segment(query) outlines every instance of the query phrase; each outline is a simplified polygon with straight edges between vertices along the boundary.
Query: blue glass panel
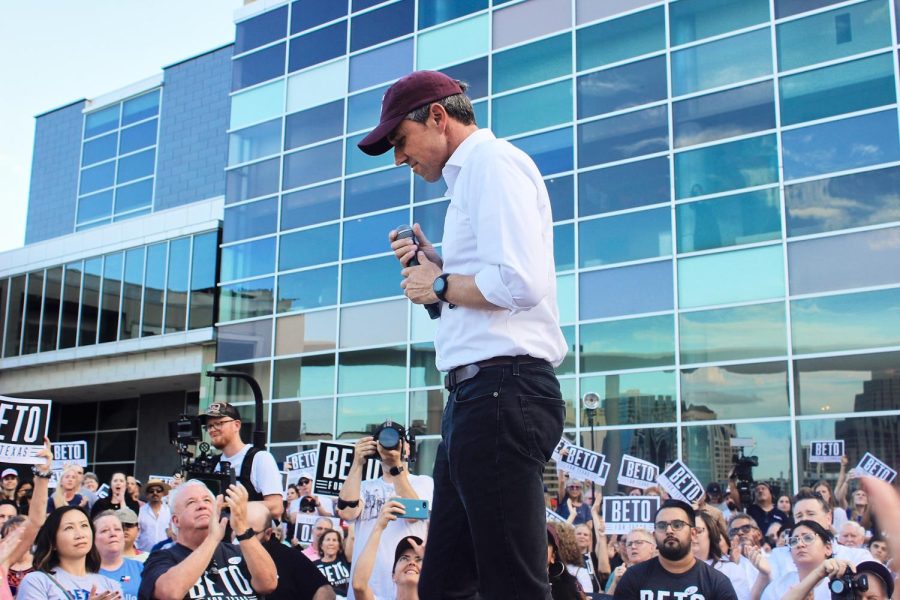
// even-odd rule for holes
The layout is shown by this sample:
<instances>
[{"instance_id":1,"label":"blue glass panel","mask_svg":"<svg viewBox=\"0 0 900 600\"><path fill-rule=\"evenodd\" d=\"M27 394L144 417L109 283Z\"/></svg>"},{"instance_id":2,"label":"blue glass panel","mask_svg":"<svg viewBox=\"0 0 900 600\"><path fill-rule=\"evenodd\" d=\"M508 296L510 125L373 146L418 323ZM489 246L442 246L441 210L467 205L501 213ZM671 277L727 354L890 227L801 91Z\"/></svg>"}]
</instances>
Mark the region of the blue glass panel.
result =
<instances>
[{"instance_id":1,"label":"blue glass panel","mask_svg":"<svg viewBox=\"0 0 900 600\"><path fill-rule=\"evenodd\" d=\"M581 373L673 365L675 356L674 319L672 315L657 316L580 325L582 351L581 358Z\"/></svg>"},{"instance_id":2,"label":"blue glass panel","mask_svg":"<svg viewBox=\"0 0 900 600\"><path fill-rule=\"evenodd\" d=\"M800 354L895 346L900 345L900 313L897 309L900 304L900 288L798 300L791 302L792 338L795 353Z\"/></svg>"},{"instance_id":3,"label":"blue glass panel","mask_svg":"<svg viewBox=\"0 0 900 600\"><path fill-rule=\"evenodd\" d=\"M275 268L275 237L262 239L224 247L221 252L221 277L223 281L246 278L273 272Z\"/></svg>"},{"instance_id":4,"label":"blue glass panel","mask_svg":"<svg viewBox=\"0 0 900 600\"><path fill-rule=\"evenodd\" d=\"M115 210L116 214L125 212L139 208L148 206L152 203L153 187L153 179L147 179L132 184L120 186L116 189L115 202Z\"/></svg>"},{"instance_id":5,"label":"blue glass panel","mask_svg":"<svg viewBox=\"0 0 900 600\"><path fill-rule=\"evenodd\" d=\"M281 230L287 230L322 222L334 220L340 217L341 190L339 182L329 184L283 195L281 214Z\"/></svg>"},{"instance_id":6,"label":"blue glass panel","mask_svg":"<svg viewBox=\"0 0 900 600\"><path fill-rule=\"evenodd\" d=\"M415 207L413 213L413 222L420 224L423 231L430 240L442 240L443 236L446 213L450 201L443 201Z\"/></svg>"},{"instance_id":7,"label":"blue glass panel","mask_svg":"<svg viewBox=\"0 0 900 600\"><path fill-rule=\"evenodd\" d=\"M390 251L390 245L387 239L388 232L402 224L406 224L408 218L408 211L401 210L363 218L349 219L344 221L342 258L345 260Z\"/></svg>"},{"instance_id":8,"label":"blue glass panel","mask_svg":"<svg viewBox=\"0 0 900 600\"><path fill-rule=\"evenodd\" d=\"M350 58L349 91L351 92L396 79L405 75L413 70L413 39L405 39Z\"/></svg>"},{"instance_id":9,"label":"blue glass panel","mask_svg":"<svg viewBox=\"0 0 900 600\"><path fill-rule=\"evenodd\" d=\"M111 214L113 194L112 190L110 190L87 196L84 196L78 199L77 222L82 223L103 217L107 217Z\"/></svg>"},{"instance_id":10,"label":"blue glass panel","mask_svg":"<svg viewBox=\"0 0 900 600\"><path fill-rule=\"evenodd\" d=\"M661 6L604 22L579 30L576 35L578 71L597 66L617 62L665 48L665 8Z\"/></svg>"},{"instance_id":11,"label":"blue glass panel","mask_svg":"<svg viewBox=\"0 0 900 600\"><path fill-rule=\"evenodd\" d=\"M841 0L775 0L775 13L777 18L782 18L809 11L843 1Z\"/></svg>"},{"instance_id":12,"label":"blue glass panel","mask_svg":"<svg viewBox=\"0 0 900 600\"><path fill-rule=\"evenodd\" d=\"M582 268L650 258L671 255L672 251L671 236L671 212L669 208L661 208L580 222L579 227L579 264Z\"/></svg>"},{"instance_id":13,"label":"blue glass panel","mask_svg":"<svg viewBox=\"0 0 900 600\"><path fill-rule=\"evenodd\" d=\"M566 220L574 218L574 179L571 175L548 178L544 181L550 198L552 216L554 222Z\"/></svg>"},{"instance_id":14,"label":"blue glass panel","mask_svg":"<svg viewBox=\"0 0 900 600\"><path fill-rule=\"evenodd\" d=\"M226 190L225 199L227 203L273 194L278 191L279 171L279 158L275 158L227 171L226 176Z\"/></svg>"},{"instance_id":15,"label":"blue glass panel","mask_svg":"<svg viewBox=\"0 0 900 600\"><path fill-rule=\"evenodd\" d=\"M352 11L355 12L368 8L372 7L385 2L389 0L352 0Z\"/></svg>"},{"instance_id":16,"label":"blue glass panel","mask_svg":"<svg viewBox=\"0 0 900 600\"><path fill-rule=\"evenodd\" d=\"M232 64L232 92L285 74L285 44L281 43L234 60Z\"/></svg>"},{"instance_id":17,"label":"blue glass panel","mask_svg":"<svg viewBox=\"0 0 900 600\"><path fill-rule=\"evenodd\" d=\"M338 224L323 226L280 236L279 270L287 270L331 262L338 260L339 234Z\"/></svg>"},{"instance_id":18,"label":"blue glass panel","mask_svg":"<svg viewBox=\"0 0 900 600\"><path fill-rule=\"evenodd\" d=\"M232 165L253 160L274 154L280 151L282 122L279 118L229 134L229 143L228 164Z\"/></svg>"},{"instance_id":19,"label":"blue glass panel","mask_svg":"<svg viewBox=\"0 0 900 600\"><path fill-rule=\"evenodd\" d=\"M393 255L374 259L343 264L342 273L341 302L345 303L402 295L400 266L395 257Z\"/></svg>"},{"instance_id":20,"label":"blue glass panel","mask_svg":"<svg viewBox=\"0 0 900 600\"><path fill-rule=\"evenodd\" d=\"M347 131L352 132L364 129L372 129L380 122L381 102L389 86L383 86L378 88L352 96L348 98L347 123Z\"/></svg>"},{"instance_id":21,"label":"blue glass panel","mask_svg":"<svg viewBox=\"0 0 900 600\"><path fill-rule=\"evenodd\" d=\"M765 81L756 84L688 99L673 104L674 147L683 147L775 128L775 102L772 81Z\"/></svg>"},{"instance_id":22,"label":"blue glass panel","mask_svg":"<svg viewBox=\"0 0 900 600\"><path fill-rule=\"evenodd\" d=\"M488 96L488 57L483 57L471 61L440 69L441 72L453 78L468 84L467 95L470 99L475 100Z\"/></svg>"},{"instance_id":23,"label":"blue glass panel","mask_svg":"<svg viewBox=\"0 0 900 600\"><path fill-rule=\"evenodd\" d=\"M422 29L472 13L479 11L488 7L488 0L420 0L418 4L418 28Z\"/></svg>"},{"instance_id":24,"label":"blue glass panel","mask_svg":"<svg viewBox=\"0 0 900 600\"><path fill-rule=\"evenodd\" d=\"M219 296L220 300L218 321L226 321L263 316L272 313L274 293L274 277L258 279L220 287Z\"/></svg>"},{"instance_id":25,"label":"blue glass panel","mask_svg":"<svg viewBox=\"0 0 900 600\"><path fill-rule=\"evenodd\" d=\"M114 157L116 155L117 139L117 133L110 134L84 143L82 151L82 166L88 165Z\"/></svg>"},{"instance_id":26,"label":"blue glass panel","mask_svg":"<svg viewBox=\"0 0 900 600\"><path fill-rule=\"evenodd\" d=\"M672 53L672 89L675 96L726 85L772 73L771 35L769 29L762 29L692 47Z\"/></svg>"},{"instance_id":27,"label":"blue glass panel","mask_svg":"<svg viewBox=\"0 0 900 600\"><path fill-rule=\"evenodd\" d=\"M81 170L79 193L83 194L88 193L113 185L115 170L115 161L111 161L97 166Z\"/></svg>"},{"instance_id":28,"label":"blue glass panel","mask_svg":"<svg viewBox=\"0 0 900 600\"><path fill-rule=\"evenodd\" d=\"M781 124L787 125L893 103L896 99L892 55L889 53L836 65L781 78L779 82L781 93Z\"/></svg>"},{"instance_id":29,"label":"blue glass panel","mask_svg":"<svg viewBox=\"0 0 900 600\"><path fill-rule=\"evenodd\" d=\"M769 0L681 0L670 5L670 37L672 45L678 45L721 34L765 22L769 19Z\"/></svg>"},{"instance_id":30,"label":"blue glass panel","mask_svg":"<svg viewBox=\"0 0 900 600\"><path fill-rule=\"evenodd\" d=\"M341 135L343 128L344 106L343 99L306 110L288 115L285 124L285 138L284 149L288 150Z\"/></svg>"},{"instance_id":31,"label":"blue glass panel","mask_svg":"<svg viewBox=\"0 0 900 600\"><path fill-rule=\"evenodd\" d=\"M333 20L347 15L347 3L333 0L295 0L291 6L291 26L290 30L292 34Z\"/></svg>"},{"instance_id":32,"label":"blue glass panel","mask_svg":"<svg viewBox=\"0 0 900 600\"><path fill-rule=\"evenodd\" d=\"M117 178L117 183L126 182L153 174L155 163L155 150L152 149L119 159L118 163Z\"/></svg>"},{"instance_id":33,"label":"blue glass panel","mask_svg":"<svg viewBox=\"0 0 900 600\"><path fill-rule=\"evenodd\" d=\"M679 252L690 252L734 245L752 243L780 238L781 233L779 196L777 187L748 193L683 204L676 206L677 243Z\"/></svg>"},{"instance_id":34,"label":"blue glass panel","mask_svg":"<svg viewBox=\"0 0 900 600\"><path fill-rule=\"evenodd\" d=\"M572 120L572 81L566 80L560 82L494 99L492 128L499 137L509 136L531 130L539 129Z\"/></svg>"},{"instance_id":35,"label":"blue glass panel","mask_svg":"<svg viewBox=\"0 0 900 600\"><path fill-rule=\"evenodd\" d=\"M577 78L578 117L583 118L615 111L665 99L667 95L667 72L665 55L591 73Z\"/></svg>"},{"instance_id":36,"label":"blue glass panel","mask_svg":"<svg viewBox=\"0 0 900 600\"><path fill-rule=\"evenodd\" d=\"M557 272L574 269L575 265L574 230L574 223L568 223L554 226L553 230L554 240L554 250L555 266Z\"/></svg>"},{"instance_id":37,"label":"blue glass panel","mask_svg":"<svg viewBox=\"0 0 900 600\"><path fill-rule=\"evenodd\" d=\"M159 106L160 90L157 89L150 92L134 98L127 100L123 103L122 118L122 126L124 126L155 116L159 113Z\"/></svg>"},{"instance_id":38,"label":"blue glass panel","mask_svg":"<svg viewBox=\"0 0 900 600\"><path fill-rule=\"evenodd\" d=\"M669 159L665 156L628 163L607 168L579 173L579 215L583 216L616 211L669 201L670 193Z\"/></svg>"},{"instance_id":39,"label":"blue glass panel","mask_svg":"<svg viewBox=\"0 0 900 600\"><path fill-rule=\"evenodd\" d=\"M571 73L572 66L571 53L572 49L571 34L567 33L493 54L493 92L498 93Z\"/></svg>"},{"instance_id":40,"label":"blue glass panel","mask_svg":"<svg viewBox=\"0 0 900 600\"><path fill-rule=\"evenodd\" d=\"M668 138L668 120L666 107L655 107L578 125L579 167L587 166L626 159L646 154L667 150L669 145Z\"/></svg>"},{"instance_id":41,"label":"blue glass panel","mask_svg":"<svg viewBox=\"0 0 900 600\"><path fill-rule=\"evenodd\" d=\"M282 38L286 35L287 23L287 5L277 9L265 12L258 16L236 23L234 54L239 54Z\"/></svg>"},{"instance_id":42,"label":"blue glass panel","mask_svg":"<svg viewBox=\"0 0 900 600\"><path fill-rule=\"evenodd\" d=\"M675 155L676 199L700 196L741 188L768 184L778 181L778 165L775 135L757 137L679 153Z\"/></svg>"},{"instance_id":43,"label":"blue glass panel","mask_svg":"<svg viewBox=\"0 0 900 600\"><path fill-rule=\"evenodd\" d=\"M338 275L336 266L321 268L283 275L278 278L278 295L277 312L285 312L322 307L336 304Z\"/></svg>"},{"instance_id":44,"label":"blue glass panel","mask_svg":"<svg viewBox=\"0 0 900 600\"><path fill-rule=\"evenodd\" d=\"M673 295L669 293L660 293L664 290L671 290L673 283L672 261L667 261L656 262L581 273L579 292L580 318L585 319L603 318L669 310L673 308Z\"/></svg>"},{"instance_id":45,"label":"blue glass panel","mask_svg":"<svg viewBox=\"0 0 900 600\"><path fill-rule=\"evenodd\" d=\"M900 143L898 137L897 110L892 110L786 131L782 135L785 180L793 179L880 163L900 160Z\"/></svg>"},{"instance_id":46,"label":"blue glass panel","mask_svg":"<svg viewBox=\"0 0 900 600\"><path fill-rule=\"evenodd\" d=\"M551 131L512 140L512 144L524 151L533 159L541 173L545 175L572 170L574 166L574 152L571 126L561 129Z\"/></svg>"},{"instance_id":47,"label":"blue glass panel","mask_svg":"<svg viewBox=\"0 0 900 600\"><path fill-rule=\"evenodd\" d=\"M781 244L682 258L678 262L678 281L679 307L686 308L762 300L783 297L785 293L783 250Z\"/></svg>"},{"instance_id":48,"label":"blue glass panel","mask_svg":"<svg viewBox=\"0 0 900 600\"><path fill-rule=\"evenodd\" d=\"M120 105L116 104L107 108L90 113L85 116L85 124L83 137L86 139L94 136L117 128L119 124L119 119Z\"/></svg>"},{"instance_id":49,"label":"blue glass panel","mask_svg":"<svg viewBox=\"0 0 900 600\"><path fill-rule=\"evenodd\" d=\"M414 198L414 202L420 202L444 196L447 190L447 186L442 178L434 182L430 183L421 178L422 177L413 177Z\"/></svg>"},{"instance_id":50,"label":"blue glass panel","mask_svg":"<svg viewBox=\"0 0 900 600\"><path fill-rule=\"evenodd\" d=\"M378 210L409 203L409 184L410 170L403 168L395 168L345 180L344 217Z\"/></svg>"},{"instance_id":51,"label":"blue glass panel","mask_svg":"<svg viewBox=\"0 0 900 600\"><path fill-rule=\"evenodd\" d=\"M352 17L350 51L356 51L412 32L414 28L414 13L415 5L413 0L400 0L400 1L380 9Z\"/></svg>"},{"instance_id":52,"label":"blue glass panel","mask_svg":"<svg viewBox=\"0 0 900 600\"><path fill-rule=\"evenodd\" d=\"M306 185L327 179L338 177L341 173L342 162L341 157L342 145L341 141L336 141L297 152L284 156L284 180L282 188L287 189Z\"/></svg>"},{"instance_id":53,"label":"blue glass panel","mask_svg":"<svg viewBox=\"0 0 900 600\"><path fill-rule=\"evenodd\" d=\"M889 222L897 220L896 207L900 205L900 166L813 181L784 187L788 236L798 236Z\"/></svg>"},{"instance_id":54,"label":"blue glass panel","mask_svg":"<svg viewBox=\"0 0 900 600\"><path fill-rule=\"evenodd\" d=\"M222 242L226 243L248 238L255 237L275 232L277 227L277 198L271 198L224 209L224 215Z\"/></svg>"},{"instance_id":55,"label":"blue glass panel","mask_svg":"<svg viewBox=\"0 0 900 600\"><path fill-rule=\"evenodd\" d=\"M787 348L785 309L784 302L684 313L680 313L681 363L697 363L785 355Z\"/></svg>"},{"instance_id":56,"label":"blue glass panel","mask_svg":"<svg viewBox=\"0 0 900 600\"><path fill-rule=\"evenodd\" d=\"M288 73L346 54L347 21L342 21L333 25L290 39Z\"/></svg>"},{"instance_id":57,"label":"blue glass panel","mask_svg":"<svg viewBox=\"0 0 900 600\"><path fill-rule=\"evenodd\" d=\"M157 129L158 119L153 119L121 130L120 135L119 154L125 154L146 147L156 144L157 140Z\"/></svg>"}]
</instances>

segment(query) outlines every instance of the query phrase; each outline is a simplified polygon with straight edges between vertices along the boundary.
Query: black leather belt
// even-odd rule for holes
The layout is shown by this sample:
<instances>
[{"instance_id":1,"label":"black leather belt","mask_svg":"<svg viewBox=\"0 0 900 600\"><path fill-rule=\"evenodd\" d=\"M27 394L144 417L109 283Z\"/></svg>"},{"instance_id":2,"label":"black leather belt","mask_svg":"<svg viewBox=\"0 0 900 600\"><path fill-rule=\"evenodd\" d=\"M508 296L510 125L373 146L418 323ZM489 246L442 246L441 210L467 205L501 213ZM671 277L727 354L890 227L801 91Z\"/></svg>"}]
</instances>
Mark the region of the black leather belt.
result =
<instances>
[{"instance_id":1,"label":"black leather belt","mask_svg":"<svg viewBox=\"0 0 900 600\"><path fill-rule=\"evenodd\" d=\"M457 367L448 372L444 378L444 387L449 391L464 382L476 376L482 368L501 366L511 366L544 363L550 365L546 360L533 357L526 355L520 356L507 356L497 357Z\"/></svg>"}]
</instances>

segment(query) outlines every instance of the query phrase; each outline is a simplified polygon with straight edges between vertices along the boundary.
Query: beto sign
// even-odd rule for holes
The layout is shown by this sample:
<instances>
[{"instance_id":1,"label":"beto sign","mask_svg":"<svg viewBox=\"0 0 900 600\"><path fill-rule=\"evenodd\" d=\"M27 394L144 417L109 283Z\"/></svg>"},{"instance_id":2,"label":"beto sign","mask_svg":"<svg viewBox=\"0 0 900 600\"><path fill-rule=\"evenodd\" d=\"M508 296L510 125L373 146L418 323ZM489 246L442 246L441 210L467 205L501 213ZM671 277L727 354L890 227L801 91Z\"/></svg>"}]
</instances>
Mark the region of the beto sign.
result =
<instances>
[{"instance_id":1,"label":"beto sign","mask_svg":"<svg viewBox=\"0 0 900 600\"><path fill-rule=\"evenodd\" d=\"M691 503L698 500L705 492L702 483L690 469L679 460L673 463L659 476L658 481L659 485L668 492L670 496L676 499Z\"/></svg>"},{"instance_id":2,"label":"beto sign","mask_svg":"<svg viewBox=\"0 0 900 600\"><path fill-rule=\"evenodd\" d=\"M43 460L36 455L43 447L49 424L51 401L46 400L11 398L0 396L0 462L23 464L40 464Z\"/></svg>"},{"instance_id":3,"label":"beto sign","mask_svg":"<svg viewBox=\"0 0 900 600\"><path fill-rule=\"evenodd\" d=\"M638 527L643 527L652 531L654 524L654 517L659 506L659 496L604 496L603 501L603 513L606 526L606 533L613 534L626 534Z\"/></svg>"}]
</instances>

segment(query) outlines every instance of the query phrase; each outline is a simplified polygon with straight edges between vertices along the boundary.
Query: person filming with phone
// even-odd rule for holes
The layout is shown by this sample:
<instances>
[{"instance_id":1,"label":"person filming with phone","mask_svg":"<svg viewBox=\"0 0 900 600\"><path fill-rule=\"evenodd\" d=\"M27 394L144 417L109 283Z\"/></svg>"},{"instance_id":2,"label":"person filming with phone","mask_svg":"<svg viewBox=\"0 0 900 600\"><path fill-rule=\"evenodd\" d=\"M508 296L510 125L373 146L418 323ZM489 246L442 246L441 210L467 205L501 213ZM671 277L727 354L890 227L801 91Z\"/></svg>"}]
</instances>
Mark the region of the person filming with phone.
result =
<instances>
[{"instance_id":1,"label":"person filming with phone","mask_svg":"<svg viewBox=\"0 0 900 600\"><path fill-rule=\"evenodd\" d=\"M387 522L380 530L380 539L366 584L377 599L394 598L396 591L394 577L395 551L399 542L410 535L425 540L427 533L427 509L431 503L434 486L432 477L410 474L409 461L414 454L414 443L401 425L392 421L384 421L372 435L361 438L355 445L353 463L346 480L343 484L336 506L338 516L355 524L356 540L351 561L354 573L359 565L358 561L376 527L376 523L385 503L395 501L404 506L404 517ZM381 462L382 475L376 479L362 480L369 457L377 457ZM357 598L351 588L347 597L351 600Z\"/></svg>"}]
</instances>

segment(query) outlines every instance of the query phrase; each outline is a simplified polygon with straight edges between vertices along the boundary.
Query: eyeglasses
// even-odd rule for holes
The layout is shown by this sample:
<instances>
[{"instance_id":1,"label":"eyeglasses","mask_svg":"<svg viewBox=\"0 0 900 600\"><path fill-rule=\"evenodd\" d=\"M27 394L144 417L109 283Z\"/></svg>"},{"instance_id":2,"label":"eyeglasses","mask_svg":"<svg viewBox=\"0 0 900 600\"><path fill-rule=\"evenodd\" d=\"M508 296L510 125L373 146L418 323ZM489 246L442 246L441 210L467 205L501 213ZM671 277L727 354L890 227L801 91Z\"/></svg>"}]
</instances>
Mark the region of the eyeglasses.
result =
<instances>
[{"instance_id":1,"label":"eyeglasses","mask_svg":"<svg viewBox=\"0 0 900 600\"><path fill-rule=\"evenodd\" d=\"M655 523L655 528L657 532L665 532L671 526L672 530L676 532L681 531L684 527L690 525L686 522L681 520L674 520L670 521L660 521Z\"/></svg>"},{"instance_id":2,"label":"eyeglasses","mask_svg":"<svg viewBox=\"0 0 900 600\"><path fill-rule=\"evenodd\" d=\"M748 524L736 527L735 527L728 530L728 536L733 537L739 534L747 534L753 530L758 528L753 525Z\"/></svg>"},{"instance_id":3,"label":"eyeglasses","mask_svg":"<svg viewBox=\"0 0 900 600\"><path fill-rule=\"evenodd\" d=\"M793 548L797 546L802 541L804 545L808 545L812 544L815 540L817 536L811 533L805 533L798 536L792 536L788 538L787 542L789 547Z\"/></svg>"},{"instance_id":4,"label":"eyeglasses","mask_svg":"<svg viewBox=\"0 0 900 600\"><path fill-rule=\"evenodd\" d=\"M312 482L310 481L312 480L305 478L301 478L298 480L298 484L301 485L307 485Z\"/></svg>"},{"instance_id":5,"label":"eyeglasses","mask_svg":"<svg viewBox=\"0 0 900 600\"><path fill-rule=\"evenodd\" d=\"M236 421L236 419L228 419L204 425L204 429L207 431L221 430L224 424Z\"/></svg>"},{"instance_id":6,"label":"eyeglasses","mask_svg":"<svg viewBox=\"0 0 900 600\"><path fill-rule=\"evenodd\" d=\"M137 527L138 525L135 523L123 523L123 528L126 529L132 529Z\"/></svg>"},{"instance_id":7,"label":"eyeglasses","mask_svg":"<svg viewBox=\"0 0 900 600\"><path fill-rule=\"evenodd\" d=\"M641 539L633 540L625 542L626 548L631 548L638 547L643 544L650 544L650 541Z\"/></svg>"}]
</instances>

